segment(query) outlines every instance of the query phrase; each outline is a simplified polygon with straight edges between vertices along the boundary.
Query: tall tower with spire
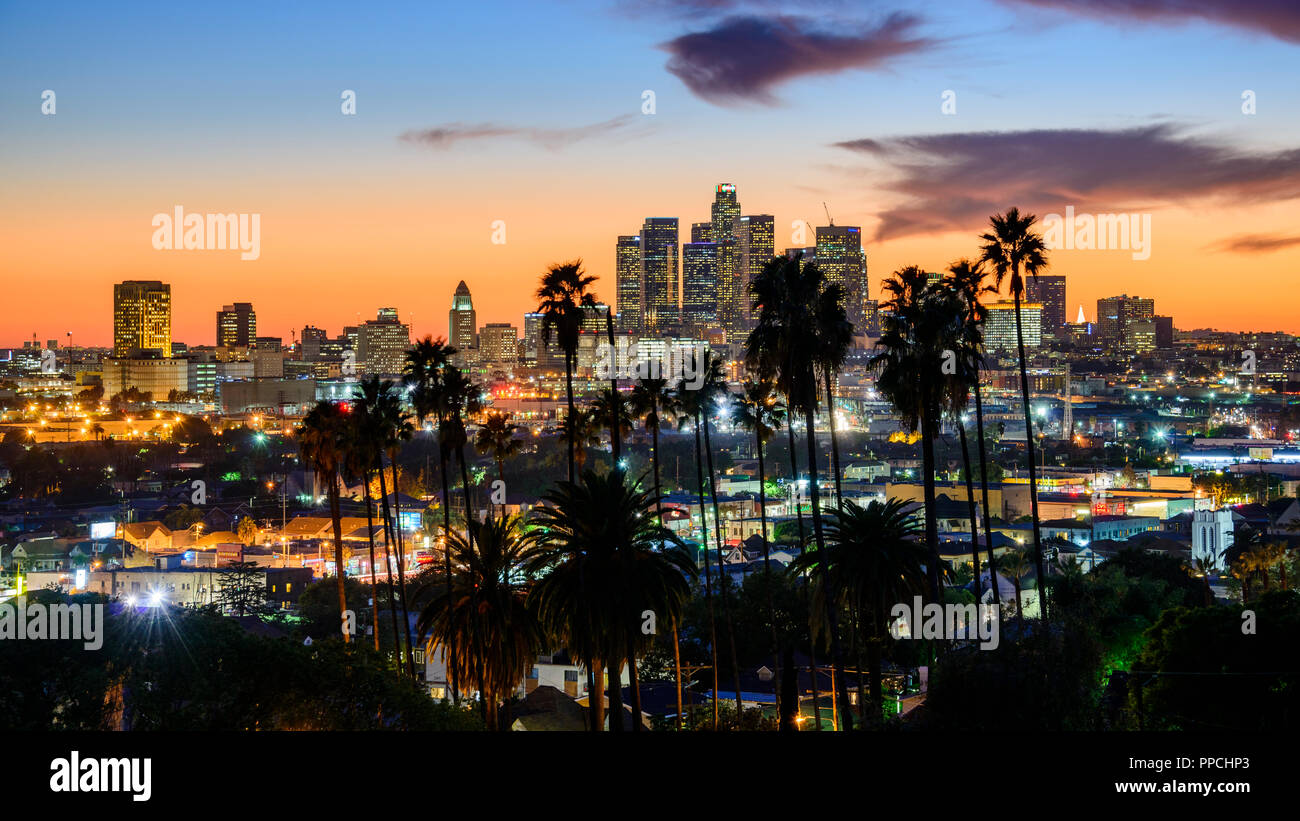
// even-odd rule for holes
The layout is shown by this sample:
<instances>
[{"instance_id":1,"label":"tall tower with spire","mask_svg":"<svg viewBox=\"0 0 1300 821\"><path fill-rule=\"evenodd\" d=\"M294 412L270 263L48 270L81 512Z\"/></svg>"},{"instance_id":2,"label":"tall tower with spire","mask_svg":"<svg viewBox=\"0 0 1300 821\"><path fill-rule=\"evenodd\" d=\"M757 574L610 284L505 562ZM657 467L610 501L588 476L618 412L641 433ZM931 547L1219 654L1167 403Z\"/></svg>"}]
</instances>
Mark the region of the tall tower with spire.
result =
<instances>
[{"instance_id":1,"label":"tall tower with spire","mask_svg":"<svg viewBox=\"0 0 1300 821\"><path fill-rule=\"evenodd\" d=\"M462 280L456 288L449 314L449 322L448 343L459 351L465 351L476 347L476 313L473 306L471 295L466 283Z\"/></svg>"}]
</instances>

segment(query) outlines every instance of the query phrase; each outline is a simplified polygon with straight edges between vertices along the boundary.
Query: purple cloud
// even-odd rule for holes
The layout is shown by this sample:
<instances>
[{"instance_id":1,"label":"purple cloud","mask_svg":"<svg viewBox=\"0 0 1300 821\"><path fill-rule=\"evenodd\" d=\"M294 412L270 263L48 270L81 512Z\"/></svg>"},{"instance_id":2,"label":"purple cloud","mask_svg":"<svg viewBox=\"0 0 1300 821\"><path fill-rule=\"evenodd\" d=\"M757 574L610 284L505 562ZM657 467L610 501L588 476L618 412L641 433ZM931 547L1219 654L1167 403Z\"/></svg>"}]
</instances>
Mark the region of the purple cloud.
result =
<instances>
[{"instance_id":1,"label":"purple cloud","mask_svg":"<svg viewBox=\"0 0 1300 821\"><path fill-rule=\"evenodd\" d=\"M1269 253L1291 247L1300 246L1300 236L1287 236L1256 234L1247 234L1229 238L1212 246L1212 250L1252 254Z\"/></svg>"},{"instance_id":2,"label":"purple cloud","mask_svg":"<svg viewBox=\"0 0 1300 821\"><path fill-rule=\"evenodd\" d=\"M921 20L912 14L893 13L876 26L838 27L832 31L804 18L741 16L727 18L709 30L686 34L660 46L671 55L666 67L696 95L717 105L744 102L775 103L772 89L796 77L835 73L846 70L878 68L892 59L931 47L933 40L912 35Z\"/></svg>"},{"instance_id":3,"label":"purple cloud","mask_svg":"<svg viewBox=\"0 0 1300 821\"><path fill-rule=\"evenodd\" d=\"M1060 129L908 136L877 140L865 139L842 142L833 145L877 159L897 174L882 186L903 196L903 204L882 213L876 239L980 227L991 214L1012 205L1034 213L1059 212L1066 206L1101 212L1130 211L1207 199L1238 203L1286 200L1300 196L1300 148L1273 152L1237 150L1199 138L1181 136L1172 125L1163 124L1122 130Z\"/></svg>"},{"instance_id":4,"label":"purple cloud","mask_svg":"<svg viewBox=\"0 0 1300 821\"><path fill-rule=\"evenodd\" d=\"M1107 20L1117 17L1157 22L1181 22L1196 20L1262 33L1293 43L1300 43L1300 4L1293 0L1001 0L1008 5L1025 5L1064 11L1072 14Z\"/></svg>"},{"instance_id":5,"label":"purple cloud","mask_svg":"<svg viewBox=\"0 0 1300 821\"><path fill-rule=\"evenodd\" d=\"M451 149L456 143L498 138L517 138L526 140L550 149L556 149L597 136L625 131L638 119L635 115L621 115L609 120L589 125L565 128L546 128L511 126L487 123L481 124L468 124L455 122L429 128L406 131L398 137L402 141L442 150Z\"/></svg>"}]
</instances>

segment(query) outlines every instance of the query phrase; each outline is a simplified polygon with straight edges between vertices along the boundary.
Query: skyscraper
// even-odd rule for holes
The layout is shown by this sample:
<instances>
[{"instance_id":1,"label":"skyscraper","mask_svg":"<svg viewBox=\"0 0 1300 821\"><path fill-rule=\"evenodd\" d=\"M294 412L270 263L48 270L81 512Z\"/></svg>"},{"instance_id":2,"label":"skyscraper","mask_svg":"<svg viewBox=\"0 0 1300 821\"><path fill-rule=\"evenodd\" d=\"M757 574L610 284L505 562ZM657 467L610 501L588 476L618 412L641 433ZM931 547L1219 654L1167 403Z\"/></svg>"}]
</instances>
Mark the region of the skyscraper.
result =
<instances>
[{"instance_id":1,"label":"skyscraper","mask_svg":"<svg viewBox=\"0 0 1300 821\"><path fill-rule=\"evenodd\" d=\"M356 362L364 374L395 376L402 373L405 365L405 355L410 345L410 327L398 321L395 309L388 308L379 310L377 319L367 321L357 328Z\"/></svg>"},{"instance_id":2,"label":"skyscraper","mask_svg":"<svg viewBox=\"0 0 1300 821\"><path fill-rule=\"evenodd\" d=\"M471 295L466 283L462 279L455 290L451 308L449 312L449 323L448 344L460 351L464 351L476 347L476 313L473 307Z\"/></svg>"},{"instance_id":3,"label":"skyscraper","mask_svg":"<svg viewBox=\"0 0 1300 821\"><path fill-rule=\"evenodd\" d=\"M735 184L721 183L716 186L715 193L715 200L711 208L711 214L712 236L704 240L718 243L735 236L735 222L740 216L740 209Z\"/></svg>"},{"instance_id":4,"label":"skyscraper","mask_svg":"<svg viewBox=\"0 0 1300 821\"><path fill-rule=\"evenodd\" d=\"M744 332L744 293L746 273L744 269L738 231L741 211L735 184L719 183L715 188L715 199L711 207L710 232L703 240L716 244L715 280L716 295L713 301L713 325L723 328L728 342L737 341Z\"/></svg>"},{"instance_id":5,"label":"skyscraper","mask_svg":"<svg viewBox=\"0 0 1300 821\"><path fill-rule=\"evenodd\" d=\"M169 358L171 354L171 298L170 285L157 281L125 281L114 285L114 357L124 357L138 353L155 352L163 358Z\"/></svg>"},{"instance_id":6,"label":"skyscraper","mask_svg":"<svg viewBox=\"0 0 1300 821\"><path fill-rule=\"evenodd\" d=\"M482 360L487 363L502 365L513 365L518 359L518 329L510 323L489 323L480 330L479 339L482 355Z\"/></svg>"},{"instance_id":7,"label":"skyscraper","mask_svg":"<svg viewBox=\"0 0 1300 821\"><path fill-rule=\"evenodd\" d=\"M1043 304L1042 319L1042 332L1045 336L1058 337L1062 334L1066 319L1066 278L1062 275L1040 275L1036 277L1027 277L1025 281L1025 300L1030 302Z\"/></svg>"},{"instance_id":8,"label":"skyscraper","mask_svg":"<svg viewBox=\"0 0 1300 821\"><path fill-rule=\"evenodd\" d=\"M675 324L678 319L678 259L679 237L677 218L646 218L641 233L641 269L644 333L657 333Z\"/></svg>"},{"instance_id":9,"label":"skyscraper","mask_svg":"<svg viewBox=\"0 0 1300 821\"><path fill-rule=\"evenodd\" d=\"M738 297L739 301L738 319L740 335L747 334L753 327L752 307L747 285L762 272L762 268L774 257L774 219L772 215L750 215L740 217L736 224L741 280Z\"/></svg>"},{"instance_id":10,"label":"skyscraper","mask_svg":"<svg viewBox=\"0 0 1300 821\"><path fill-rule=\"evenodd\" d=\"M988 313L984 326L984 346L989 351L1016 351L1018 346L1016 325L1015 306L1013 301L1001 300L986 305ZM1021 312L1023 336L1025 348L1036 348L1041 345L1042 305L1037 303L1021 303Z\"/></svg>"},{"instance_id":11,"label":"skyscraper","mask_svg":"<svg viewBox=\"0 0 1300 821\"><path fill-rule=\"evenodd\" d=\"M690 242L695 243L713 242L713 223L709 222L697 222L691 224Z\"/></svg>"},{"instance_id":12,"label":"skyscraper","mask_svg":"<svg viewBox=\"0 0 1300 821\"><path fill-rule=\"evenodd\" d=\"M236 303L224 306L217 313L217 321L216 345L227 347L247 347L256 344L256 314L251 303Z\"/></svg>"},{"instance_id":13,"label":"skyscraper","mask_svg":"<svg viewBox=\"0 0 1300 821\"><path fill-rule=\"evenodd\" d=\"M1099 299L1097 303L1097 329L1104 342L1112 345L1121 350L1133 350L1133 340L1129 339L1131 326L1137 322L1151 319L1154 315L1154 300L1149 298L1122 296Z\"/></svg>"},{"instance_id":14,"label":"skyscraper","mask_svg":"<svg viewBox=\"0 0 1300 821\"><path fill-rule=\"evenodd\" d=\"M641 253L640 237L636 235L618 236L616 247L616 282L618 321L620 330L640 333L643 327L642 304Z\"/></svg>"},{"instance_id":15,"label":"skyscraper","mask_svg":"<svg viewBox=\"0 0 1300 821\"><path fill-rule=\"evenodd\" d=\"M867 265L861 242L861 230L857 226L831 226L816 227L816 265L825 275L827 283L837 283L843 288L845 296L844 306L848 320L857 329L864 329L866 324L867 276Z\"/></svg>"},{"instance_id":16,"label":"skyscraper","mask_svg":"<svg viewBox=\"0 0 1300 821\"><path fill-rule=\"evenodd\" d=\"M682 324L694 332L700 332L717 326L719 310L719 271L718 260L720 245L712 242L693 242L683 245L683 275ZM734 248L734 242L729 242L728 247Z\"/></svg>"}]
</instances>

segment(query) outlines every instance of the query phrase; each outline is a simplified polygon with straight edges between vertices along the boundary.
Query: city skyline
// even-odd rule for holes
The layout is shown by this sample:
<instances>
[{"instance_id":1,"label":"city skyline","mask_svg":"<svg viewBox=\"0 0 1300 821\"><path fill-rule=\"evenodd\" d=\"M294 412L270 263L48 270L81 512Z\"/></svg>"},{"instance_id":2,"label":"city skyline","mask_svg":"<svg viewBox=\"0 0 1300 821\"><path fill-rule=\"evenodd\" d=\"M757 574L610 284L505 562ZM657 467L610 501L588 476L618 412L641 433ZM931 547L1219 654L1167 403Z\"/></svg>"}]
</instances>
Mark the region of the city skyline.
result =
<instances>
[{"instance_id":1,"label":"city skyline","mask_svg":"<svg viewBox=\"0 0 1300 821\"><path fill-rule=\"evenodd\" d=\"M253 8L237 4L208 22L274 54L234 68L206 24L180 27L133 4L109 20L32 8L2 11L0 125L12 173L0 199L0 265L11 274L11 298L0 310L1 345L52 337L106 346L111 332L97 308L113 282L156 279L173 284L176 338L204 341L214 310L236 298L258 303L261 332L284 337L304 320L303 291L315 295L310 320L332 327L355 323L380 306L398 304L417 335L438 334L450 292L461 278L477 282L485 321L514 321L532 305L533 281L551 263L582 257L603 299L615 299L613 243L652 216L676 216L681 231L710 218L710 191L723 179L737 185L746 214L774 214L776 248L791 247L791 222L823 223L823 203L837 225L861 225L873 299L882 276L911 263L932 271L974 253L987 216L1013 205L1034 213L1140 213L1152 217L1151 257L1139 261L1124 251L1058 250L1049 271L1072 278L1070 313L1112 293L1151 292L1183 328L1300 331L1294 303L1259 297L1288 291L1300 254L1294 223L1300 91L1286 81L1297 47L1269 17L1171 11L1151 19L1122 9L1104 21L1071 11L1067 4L970 0L901 14L817 2L802 16L780 16L760 3L638 4L635 12L598 2L539 8L513 3L506 14L410 7L351 31L343 6L322 6L321 24L305 27L290 11L240 27ZM260 252L156 250L152 219L179 207L188 214L260 214ZM757 53L822 43L828 30L843 35L843 54L818 65L793 55L770 66L716 66L708 54L729 47ZM556 57L551 38L577 34L592 46L582 57ZM133 55L108 77L93 70L124 51ZM201 80L195 84L171 69L180 54ZM422 47L445 29L458 32L443 49ZM44 89L57 94L57 113L42 114ZM54 26L63 34L52 47L40 35Z\"/></svg>"}]
</instances>

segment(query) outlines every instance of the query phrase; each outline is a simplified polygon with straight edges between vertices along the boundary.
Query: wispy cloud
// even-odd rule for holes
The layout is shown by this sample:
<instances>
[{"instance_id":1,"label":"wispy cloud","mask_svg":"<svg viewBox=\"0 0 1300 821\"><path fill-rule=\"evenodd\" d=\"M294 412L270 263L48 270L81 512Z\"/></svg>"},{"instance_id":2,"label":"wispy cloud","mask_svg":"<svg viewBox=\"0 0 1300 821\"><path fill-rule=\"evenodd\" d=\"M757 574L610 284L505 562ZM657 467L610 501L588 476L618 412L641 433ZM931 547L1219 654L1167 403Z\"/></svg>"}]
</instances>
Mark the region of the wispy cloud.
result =
<instances>
[{"instance_id":1,"label":"wispy cloud","mask_svg":"<svg viewBox=\"0 0 1300 821\"><path fill-rule=\"evenodd\" d=\"M902 195L902 204L881 213L877 239L979 227L989 214L1013 205L1035 212L1059 210L1069 203L1079 209L1103 211L1136 210L1203 199L1232 202L1277 201L1300 197L1300 148L1273 152L1236 150L1204 139L1183 136L1174 125L1162 124L1121 130L1065 129L925 135L845 141L834 145L877 160L894 174L882 187Z\"/></svg>"},{"instance_id":2,"label":"wispy cloud","mask_svg":"<svg viewBox=\"0 0 1300 821\"><path fill-rule=\"evenodd\" d=\"M725 19L709 29L680 36L659 46L671 55L666 67L696 95L715 104L732 104L746 102L775 103L774 88L802 76L831 74L853 69L878 69L893 59L932 47L936 41L915 34L921 18L911 14L893 13L876 25L838 24L833 27L806 18L783 16L736 16Z\"/></svg>"},{"instance_id":3,"label":"wispy cloud","mask_svg":"<svg viewBox=\"0 0 1300 821\"><path fill-rule=\"evenodd\" d=\"M1030 6L1058 10L1076 15L1112 21L1120 19L1167 23L1178 23L1198 20L1264 34L1291 42L1300 43L1300 4L1293 0L1001 0L1009 6Z\"/></svg>"},{"instance_id":4,"label":"wispy cloud","mask_svg":"<svg viewBox=\"0 0 1300 821\"><path fill-rule=\"evenodd\" d=\"M521 139L554 150L586 140L606 135L632 133L634 124L638 119L637 115L627 114L589 125L563 128L547 128L516 126L491 123L470 124L457 122L448 123L428 128L406 131L398 137L402 141L441 150L451 149L459 143L505 138Z\"/></svg>"},{"instance_id":5,"label":"wispy cloud","mask_svg":"<svg viewBox=\"0 0 1300 821\"><path fill-rule=\"evenodd\" d=\"M1209 247L1212 251L1254 254L1269 253L1300 245L1300 236L1290 236L1259 234L1246 234L1228 238Z\"/></svg>"}]
</instances>

